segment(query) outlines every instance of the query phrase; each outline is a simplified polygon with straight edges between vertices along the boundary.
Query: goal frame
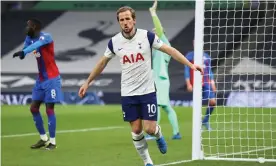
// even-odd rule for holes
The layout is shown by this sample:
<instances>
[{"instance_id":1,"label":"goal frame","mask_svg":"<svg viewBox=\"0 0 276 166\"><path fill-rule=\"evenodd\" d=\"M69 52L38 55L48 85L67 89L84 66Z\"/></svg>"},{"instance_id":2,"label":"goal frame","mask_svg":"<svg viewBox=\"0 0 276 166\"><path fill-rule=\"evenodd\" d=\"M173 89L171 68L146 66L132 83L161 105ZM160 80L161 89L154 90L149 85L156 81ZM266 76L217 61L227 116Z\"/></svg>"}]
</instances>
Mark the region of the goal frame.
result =
<instances>
[{"instance_id":1,"label":"goal frame","mask_svg":"<svg viewBox=\"0 0 276 166\"><path fill-rule=\"evenodd\" d=\"M193 117L192 144L192 160L199 160L204 158L203 153L201 146L201 133L202 105L202 79L200 73L201 72L195 72L194 70L193 97ZM204 0L196 0L195 9L195 22L194 43L194 63L197 64L202 64L204 37L204 13L205 9L204 8L205 4Z\"/></svg>"},{"instance_id":2,"label":"goal frame","mask_svg":"<svg viewBox=\"0 0 276 166\"><path fill-rule=\"evenodd\" d=\"M200 74L200 72L194 72L193 105L193 123L192 128L193 126L192 133L192 160L213 160L236 161L246 161L257 162L260 160L257 158L226 158L226 156L231 155L239 154L250 153L250 151L240 152L229 154L220 155L218 156L204 157L204 152L202 148L202 137L201 133L202 121L202 78ZM202 64L204 51L203 49L204 45L204 22L205 4L205 0L196 0L195 3L195 18L194 41L194 63L197 64ZM264 159L265 162L276 162L276 159Z\"/></svg>"}]
</instances>

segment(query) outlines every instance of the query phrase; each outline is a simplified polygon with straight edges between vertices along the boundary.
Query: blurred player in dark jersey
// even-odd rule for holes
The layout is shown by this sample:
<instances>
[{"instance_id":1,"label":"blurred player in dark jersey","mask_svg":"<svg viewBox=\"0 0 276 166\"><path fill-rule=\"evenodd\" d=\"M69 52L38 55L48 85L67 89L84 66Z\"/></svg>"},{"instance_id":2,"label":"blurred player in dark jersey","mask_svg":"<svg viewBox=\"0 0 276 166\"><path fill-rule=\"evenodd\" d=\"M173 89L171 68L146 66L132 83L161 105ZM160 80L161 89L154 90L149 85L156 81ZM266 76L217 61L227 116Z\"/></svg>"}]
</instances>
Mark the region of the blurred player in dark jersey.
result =
<instances>
[{"instance_id":1,"label":"blurred player in dark jersey","mask_svg":"<svg viewBox=\"0 0 276 166\"><path fill-rule=\"evenodd\" d=\"M36 149L44 147L48 150L56 149L56 142L55 138L56 130L56 118L54 110L55 103L60 102L62 93L61 88L61 79L59 71L57 66L55 62L54 53L54 43L52 38L49 33L41 32L42 25L40 21L36 19L29 19L27 22L26 32L26 36L23 50L17 52L13 54L13 57L19 57L22 61L27 55L36 57L38 69L38 76L35 84L32 91L32 103L30 108L33 118L36 127L40 135L40 140L35 144L31 146L32 149ZM39 110L42 103L45 103L46 107L46 111L48 118L48 125L50 140L47 136L43 125L43 120Z\"/></svg>"},{"instance_id":2,"label":"blurred player in dark jersey","mask_svg":"<svg viewBox=\"0 0 276 166\"><path fill-rule=\"evenodd\" d=\"M206 53L204 53L203 58L203 63L204 73L202 83L202 99L204 100L208 100L208 106L206 110L206 114L202 121L202 125L205 126L206 129L210 131L212 130L209 123L209 118L213 111L215 106L216 106L216 101L215 97L216 87L213 74L211 67L211 57ZM191 92L193 91L193 71L188 68L185 65L185 79L188 91ZM192 51L188 53L186 57L191 63L194 63L194 51Z\"/></svg>"}]
</instances>

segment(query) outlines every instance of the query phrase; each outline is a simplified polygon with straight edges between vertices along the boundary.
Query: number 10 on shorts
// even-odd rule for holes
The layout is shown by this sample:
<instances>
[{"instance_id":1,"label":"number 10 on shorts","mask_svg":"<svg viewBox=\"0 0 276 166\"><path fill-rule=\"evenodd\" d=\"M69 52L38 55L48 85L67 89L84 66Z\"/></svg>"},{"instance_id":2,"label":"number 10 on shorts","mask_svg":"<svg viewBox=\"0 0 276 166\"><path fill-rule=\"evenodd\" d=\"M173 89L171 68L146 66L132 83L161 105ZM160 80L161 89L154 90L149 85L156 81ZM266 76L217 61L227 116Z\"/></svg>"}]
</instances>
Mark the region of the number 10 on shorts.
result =
<instances>
[{"instance_id":1,"label":"number 10 on shorts","mask_svg":"<svg viewBox=\"0 0 276 166\"><path fill-rule=\"evenodd\" d=\"M155 114L157 110L156 105L154 104L147 104L148 109L148 113L151 114Z\"/></svg>"}]
</instances>

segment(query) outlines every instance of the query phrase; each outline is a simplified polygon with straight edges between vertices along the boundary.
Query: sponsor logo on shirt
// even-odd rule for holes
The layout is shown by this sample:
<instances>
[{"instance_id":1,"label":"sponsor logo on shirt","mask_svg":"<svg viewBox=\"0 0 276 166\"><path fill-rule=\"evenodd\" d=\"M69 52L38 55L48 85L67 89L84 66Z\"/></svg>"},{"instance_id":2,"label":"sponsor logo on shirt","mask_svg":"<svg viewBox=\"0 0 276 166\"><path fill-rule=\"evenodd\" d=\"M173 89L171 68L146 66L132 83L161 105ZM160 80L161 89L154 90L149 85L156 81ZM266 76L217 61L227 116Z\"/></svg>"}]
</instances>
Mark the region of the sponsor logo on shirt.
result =
<instances>
[{"instance_id":1,"label":"sponsor logo on shirt","mask_svg":"<svg viewBox=\"0 0 276 166\"><path fill-rule=\"evenodd\" d=\"M144 58L142 54L140 53L135 54L137 55L133 54L129 55L131 56L124 55L123 58L123 64L130 63L135 63L140 61L144 61Z\"/></svg>"}]
</instances>

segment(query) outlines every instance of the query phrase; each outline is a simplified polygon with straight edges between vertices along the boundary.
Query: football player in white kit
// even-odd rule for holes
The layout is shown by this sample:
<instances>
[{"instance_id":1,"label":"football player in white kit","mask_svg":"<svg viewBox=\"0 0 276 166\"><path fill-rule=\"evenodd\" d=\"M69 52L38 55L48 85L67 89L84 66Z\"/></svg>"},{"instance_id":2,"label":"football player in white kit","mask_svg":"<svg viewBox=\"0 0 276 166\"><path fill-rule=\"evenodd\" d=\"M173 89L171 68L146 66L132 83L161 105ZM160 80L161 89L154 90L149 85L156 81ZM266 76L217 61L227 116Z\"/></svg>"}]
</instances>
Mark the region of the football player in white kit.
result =
<instances>
[{"instance_id":1,"label":"football player in white kit","mask_svg":"<svg viewBox=\"0 0 276 166\"><path fill-rule=\"evenodd\" d=\"M203 68L191 63L176 49L165 44L153 33L149 31L141 29L137 29L135 26L136 22L135 10L130 7L126 6L118 9L117 12L117 19L120 25L122 31L111 38L104 54L98 62L90 74L86 82L80 87L79 92L80 97L84 96L90 84L104 69L112 57L118 56L120 60L122 70L121 79L121 101L124 121L129 122L132 129L132 137L135 148L143 160L145 166L154 166L148 151L148 145L144 137L143 128L147 134L157 137L155 138L159 149L162 154L167 153L167 144L161 132L161 127L156 123L157 119L157 106L156 91L153 74L152 65L152 48L157 49L168 54L181 63L188 66L193 70L200 71L203 75Z\"/></svg>"}]
</instances>

